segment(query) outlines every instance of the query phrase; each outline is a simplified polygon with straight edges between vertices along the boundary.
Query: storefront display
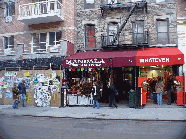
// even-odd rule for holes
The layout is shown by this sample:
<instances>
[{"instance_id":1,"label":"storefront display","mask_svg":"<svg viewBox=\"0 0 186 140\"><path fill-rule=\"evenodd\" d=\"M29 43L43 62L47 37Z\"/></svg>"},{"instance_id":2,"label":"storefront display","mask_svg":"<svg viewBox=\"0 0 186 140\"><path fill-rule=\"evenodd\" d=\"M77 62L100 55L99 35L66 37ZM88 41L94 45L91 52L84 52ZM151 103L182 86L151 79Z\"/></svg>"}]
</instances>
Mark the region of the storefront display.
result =
<instances>
[{"instance_id":1,"label":"storefront display","mask_svg":"<svg viewBox=\"0 0 186 140\"><path fill-rule=\"evenodd\" d=\"M102 91L102 85L101 78L100 74L101 70L100 68L82 69L75 69L75 67L73 71L70 69L66 69L67 76L68 80L67 87L68 87L67 92L67 105L92 105L93 103L93 97L91 93L92 91L92 87L93 81L96 81L98 83ZM77 78L74 78L75 77Z\"/></svg>"},{"instance_id":2,"label":"storefront display","mask_svg":"<svg viewBox=\"0 0 186 140\"><path fill-rule=\"evenodd\" d=\"M131 50L111 51L107 50L97 51L79 52L75 54L64 59L63 62L64 67L68 70L66 76L69 82L68 97L69 95L68 102L70 104L80 104L75 96L86 97L90 97L91 90L87 88L92 86L92 82L96 79L98 83L102 83L99 85L103 86L103 93L105 92L104 88L110 80L109 78L111 78L119 92L118 100L118 101L125 98L127 99L128 91L131 89L135 90L139 87L142 87L141 95L142 105L146 104L148 99L150 99L150 95L151 91L150 82L156 78L162 77L163 82L165 85L165 90L167 85L167 76L177 74L176 69L184 64L184 55L178 48L174 47L164 47L160 48L147 48L135 50ZM101 74L105 69L109 71L107 74L107 78ZM89 83L85 83L81 82L84 77L86 82L89 78ZM167 94L163 95L163 99L167 99ZM76 100L71 103L72 99ZM128 86L130 89L126 90ZM73 78L80 78L78 79L72 79ZM71 74L75 72L77 74ZM89 102L88 99L86 102ZM83 104L89 104L85 103Z\"/></svg>"}]
</instances>

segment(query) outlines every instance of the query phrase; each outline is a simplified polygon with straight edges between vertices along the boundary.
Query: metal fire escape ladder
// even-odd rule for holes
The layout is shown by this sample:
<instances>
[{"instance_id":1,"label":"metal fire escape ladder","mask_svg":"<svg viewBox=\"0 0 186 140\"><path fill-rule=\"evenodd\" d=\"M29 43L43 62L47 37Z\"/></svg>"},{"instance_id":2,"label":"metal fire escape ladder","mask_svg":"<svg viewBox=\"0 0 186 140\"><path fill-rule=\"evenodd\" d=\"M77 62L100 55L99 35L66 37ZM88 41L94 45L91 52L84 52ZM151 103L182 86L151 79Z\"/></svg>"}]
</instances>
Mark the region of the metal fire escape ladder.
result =
<instances>
[{"instance_id":1,"label":"metal fire escape ladder","mask_svg":"<svg viewBox=\"0 0 186 140\"><path fill-rule=\"evenodd\" d=\"M116 35L115 35L111 44L112 44L113 46L116 41L117 40L119 40L119 36L121 32L125 26L128 20L135 10L137 4L135 3L132 7L129 14L126 18L125 20L119 29Z\"/></svg>"}]
</instances>

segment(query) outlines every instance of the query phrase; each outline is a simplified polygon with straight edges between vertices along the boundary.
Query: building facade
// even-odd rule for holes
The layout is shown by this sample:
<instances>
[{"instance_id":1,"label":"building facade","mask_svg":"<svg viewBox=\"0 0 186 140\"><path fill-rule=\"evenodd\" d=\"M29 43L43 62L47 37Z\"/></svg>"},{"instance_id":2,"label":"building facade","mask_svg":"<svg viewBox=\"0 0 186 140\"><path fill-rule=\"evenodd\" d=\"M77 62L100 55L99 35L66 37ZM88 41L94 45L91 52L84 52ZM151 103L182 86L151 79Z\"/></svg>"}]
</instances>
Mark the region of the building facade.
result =
<instances>
[{"instance_id":1,"label":"building facade","mask_svg":"<svg viewBox=\"0 0 186 140\"><path fill-rule=\"evenodd\" d=\"M143 9L143 5L139 5L137 9L135 9L133 13L128 20L124 28L121 32L119 36L119 44L130 44L147 43L151 46L160 44L166 46L169 44L177 46L178 41L177 36L176 4L174 0L167 1L163 0L148 0L147 2L146 8ZM110 45L107 39L109 35L111 40L113 34L116 34L123 23L130 13L132 6L131 6L135 1L118 0L113 2L116 4L112 5L105 5L111 3L111 0L77 0L77 49L82 50L80 51L87 50L101 49L103 45L102 36L105 36L106 45Z\"/></svg>"},{"instance_id":2,"label":"building facade","mask_svg":"<svg viewBox=\"0 0 186 140\"><path fill-rule=\"evenodd\" d=\"M177 9L177 24L178 40L178 47L185 55L186 53L186 48L185 50L186 46L186 1L182 0L178 0L176 1ZM179 71L180 75L182 75L182 71L181 67ZM186 71L185 63L184 65L184 75L185 73L185 69Z\"/></svg>"},{"instance_id":3,"label":"building facade","mask_svg":"<svg viewBox=\"0 0 186 140\"><path fill-rule=\"evenodd\" d=\"M137 91L139 86L142 90L139 90L139 100L141 97L141 105L145 105L148 99L150 99L150 95L147 87L157 78L162 78L166 86L169 75L174 75L175 80L180 78L178 69L184 62L183 54L178 48L177 25L177 21L176 0L148 0L144 1L126 0L77 0L77 4L76 8L77 12L77 44L75 50L77 52L75 55L68 57L64 60L64 65L68 74L67 77L75 80L69 80L69 104L83 104L79 102L79 95L88 97L90 93L84 93L81 89L81 84L91 85L96 80L103 88L100 101L105 102L109 102L108 92L106 91L107 83L114 82L119 93L119 95L116 99L117 103L121 100L129 100L129 93L130 89ZM183 91L178 91L179 98L183 97ZM90 104L88 98L84 102L85 105ZM177 98L172 95L173 102L176 102ZM162 98L167 99L167 95Z\"/></svg>"},{"instance_id":4,"label":"building facade","mask_svg":"<svg viewBox=\"0 0 186 140\"><path fill-rule=\"evenodd\" d=\"M14 82L20 82L21 78L26 80L29 86L28 93L31 102L30 105L48 106L48 103L43 103L48 101L44 101L39 100L39 94L42 94L43 90L47 92L47 100L57 100L57 104L55 103L51 106L60 106L61 102L59 101L61 97L57 93L60 93L61 89L60 90L61 80L63 77L63 73L62 62L63 58L74 53L74 47L76 34L75 9L75 4L74 0L24 0L25 1L17 0L0 0L0 58L1 80L2 84L1 89L1 104L7 104L13 102L7 98L10 92ZM50 94L52 89L56 89L55 93L55 97ZM45 89L36 93L36 88L40 89L44 88L45 85ZM3 88L4 84L9 83L7 88ZM12 77L14 72L15 76ZM33 82L35 77L35 83ZM6 76L9 78L8 80Z\"/></svg>"}]
</instances>

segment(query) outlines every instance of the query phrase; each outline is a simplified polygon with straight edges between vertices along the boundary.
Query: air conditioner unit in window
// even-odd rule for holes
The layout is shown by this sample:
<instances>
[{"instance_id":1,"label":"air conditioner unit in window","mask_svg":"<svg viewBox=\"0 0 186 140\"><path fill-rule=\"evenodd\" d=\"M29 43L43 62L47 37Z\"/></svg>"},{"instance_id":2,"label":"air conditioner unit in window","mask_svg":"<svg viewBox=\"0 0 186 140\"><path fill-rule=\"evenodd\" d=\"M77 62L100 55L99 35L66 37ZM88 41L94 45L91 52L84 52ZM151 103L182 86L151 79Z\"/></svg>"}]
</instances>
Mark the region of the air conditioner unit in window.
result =
<instances>
[{"instance_id":1,"label":"air conditioner unit in window","mask_svg":"<svg viewBox=\"0 0 186 140\"><path fill-rule=\"evenodd\" d=\"M7 16L6 18L6 22L11 22L12 20L12 16Z\"/></svg>"},{"instance_id":2,"label":"air conditioner unit in window","mask_svg":"<svg viewBox=\"0 0 186 140\"><path fill-rule=\"evenodd\" d=\"M11 53L12 48L6 48L8 49L4 49L4 55L10 55Z\"/></svg>"},{"instance_id":3,"label":"air conditioner unit in window","mask_svg":"<svg viewBox=\"0 0 186 140\"><path fill-rule=\"evenodd\" d=\"M61 45L56 45L52 47L50 47L50 52L58 52L58 47Z\"/></svg>"}]
</instances>

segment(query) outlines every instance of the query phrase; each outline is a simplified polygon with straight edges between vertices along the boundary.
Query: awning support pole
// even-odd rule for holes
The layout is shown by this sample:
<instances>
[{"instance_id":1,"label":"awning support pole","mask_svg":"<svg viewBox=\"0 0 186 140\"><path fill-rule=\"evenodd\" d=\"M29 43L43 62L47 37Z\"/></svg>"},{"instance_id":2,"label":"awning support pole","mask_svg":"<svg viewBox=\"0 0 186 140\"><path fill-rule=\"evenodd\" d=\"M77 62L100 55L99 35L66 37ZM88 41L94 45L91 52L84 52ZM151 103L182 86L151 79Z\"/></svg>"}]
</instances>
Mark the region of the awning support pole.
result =
<instances>
[{"instance_id":1,"label":"awning support pole","mask_svg":"<svg viewBox=\"0 0 186 140\"><path fill-rule=\"evenodd\" d=\"M183 71L184 67L182 64L182 68L183 78L183 107L185 108L186 107L185 104L185 94L184 96L185 91L185 87L184 84L185 86L185 82L184 79L185 81L184 74L184 69Z\"/></svg>"}]
</instances>

